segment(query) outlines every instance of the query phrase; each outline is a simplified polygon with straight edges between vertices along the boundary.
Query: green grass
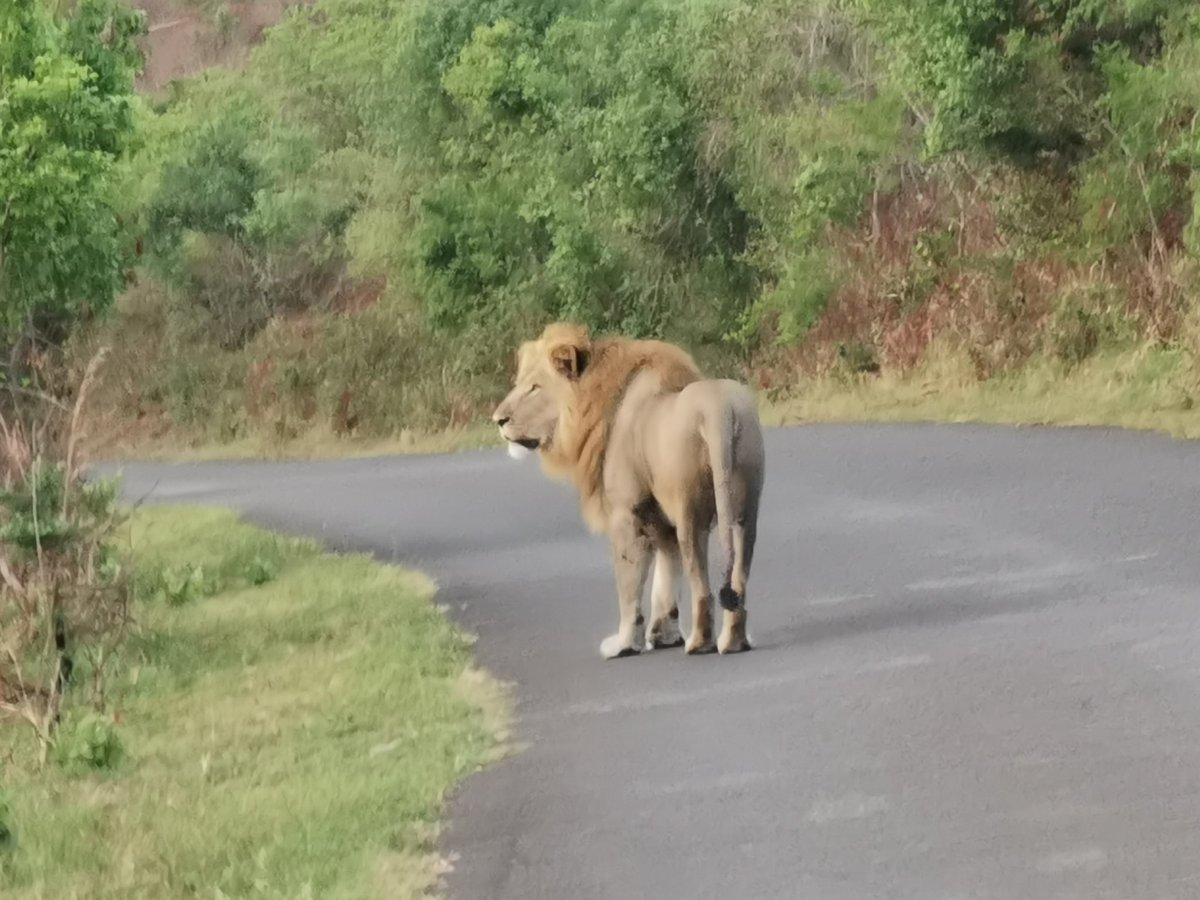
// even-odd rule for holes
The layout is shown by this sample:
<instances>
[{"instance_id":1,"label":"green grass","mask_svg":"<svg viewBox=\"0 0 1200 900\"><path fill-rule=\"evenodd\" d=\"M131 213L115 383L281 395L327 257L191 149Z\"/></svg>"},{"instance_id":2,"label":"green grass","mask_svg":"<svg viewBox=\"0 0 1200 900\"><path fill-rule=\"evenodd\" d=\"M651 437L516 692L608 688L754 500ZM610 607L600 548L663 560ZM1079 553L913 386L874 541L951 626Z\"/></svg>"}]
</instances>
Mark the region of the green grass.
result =
<instances>
[{"instance_id":1,"label":"green grass","mask_svg":"<svg viewBox=\"0 0 1200 900\"><path fill-rule=\"evenodd\" d=\"M160 509L139 510L132 521L131 542L137 565L137 631L123 651L109 703L125 753L111 771L79 775L54 764L38 772L29 736L15 726L0 732L0 753L6 754L0 814L14 838L0 846L0 894L8 900L219 898L411 898L435 885L439 862L432 849L442 800L456 781L502 753L507 707L503 690L471 665L470 642L432 604L433 587L425 577L356 557L327 555L310 543L278 537L248 526L224 511Z\"/></svg>"}]
</instances>

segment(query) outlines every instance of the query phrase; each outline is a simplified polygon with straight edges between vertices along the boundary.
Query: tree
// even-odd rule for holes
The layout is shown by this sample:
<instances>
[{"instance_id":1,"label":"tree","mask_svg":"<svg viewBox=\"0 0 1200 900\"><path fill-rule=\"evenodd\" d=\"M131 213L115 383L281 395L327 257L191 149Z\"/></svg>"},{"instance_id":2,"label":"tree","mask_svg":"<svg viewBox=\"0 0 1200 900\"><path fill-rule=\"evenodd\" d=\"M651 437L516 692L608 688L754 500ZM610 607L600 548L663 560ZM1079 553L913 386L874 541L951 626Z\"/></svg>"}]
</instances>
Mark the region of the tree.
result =
<instances>
[{"instance_id":1,"label":"tree","mask_svg":"<svg viewBox=\"0 0 1200 900\"><path fill-rule=\"evenodd\" d=\"M120 284L124 252L111 195L111 172L133 133L134 78L141 60L133 39L143 31L143 16L109 0L82 0L68 18L55 17L45 0L6 0L0 7L0 340L9 360L0 364L0 378L28 369L30 351L40 343L60 341L80 317L101 311L111 303Z\"/></svg>"}]
</instances>

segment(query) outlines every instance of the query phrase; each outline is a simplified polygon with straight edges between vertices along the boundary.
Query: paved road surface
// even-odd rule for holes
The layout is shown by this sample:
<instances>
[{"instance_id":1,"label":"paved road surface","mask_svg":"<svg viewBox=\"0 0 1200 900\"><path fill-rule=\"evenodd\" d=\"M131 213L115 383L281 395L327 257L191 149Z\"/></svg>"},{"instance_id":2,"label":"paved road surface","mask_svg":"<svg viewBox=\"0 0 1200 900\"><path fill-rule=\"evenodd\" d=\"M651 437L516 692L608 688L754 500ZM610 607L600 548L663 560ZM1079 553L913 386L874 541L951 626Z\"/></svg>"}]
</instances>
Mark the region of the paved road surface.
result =
<instances>
[{"instance_id":1,"label":"paved road surface","mask_svg":"<svg viewBox=\"0 0 1200 900\"><path fill-rule=\"evenodd\" d=\"M1160 900L1200 895L1200 447L1115 432L904 427L807 427L769 433L767 494L749 597L756 652L739 657L688 658L676 650L605 663L596 648L616 620L606 545L583 532L570 491L497 451L473 455L325 463L126 467L130 495L230 505L263 522L424 568L436 575L457 618L480 635L481 662L520 685L519 737L532 745L522 754L469 780L452 805L446 849L459 855L449 888L456 900L793 900L966 900Z\"/></svg>"}]
</instances>

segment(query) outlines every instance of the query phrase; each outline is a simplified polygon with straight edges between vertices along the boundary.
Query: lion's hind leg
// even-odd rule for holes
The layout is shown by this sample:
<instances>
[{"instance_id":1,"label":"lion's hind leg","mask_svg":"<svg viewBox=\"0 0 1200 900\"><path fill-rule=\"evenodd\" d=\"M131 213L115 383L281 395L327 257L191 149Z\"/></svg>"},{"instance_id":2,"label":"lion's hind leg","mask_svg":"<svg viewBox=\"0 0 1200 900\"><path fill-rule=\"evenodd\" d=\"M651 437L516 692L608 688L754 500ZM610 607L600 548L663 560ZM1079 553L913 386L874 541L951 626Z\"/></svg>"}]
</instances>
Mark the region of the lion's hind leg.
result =
<instances>
[{"instance_id":1,"label":"lion's hind leg","mask_svg":"<svg viewBox=\"0 0 1200 900\"><path fill-rule=\"evenodd\" d=\"M712 653L715 648L713 637L714 615L714 600L709 583L707 550L708 534L705 530L688 527L679 530L679 544L684 567L688 575L692 594L692 631L685 645L686 654Z\"/></svg>"},{"instance_id":2,"label":"lion's hind leg","mask_svg":"<svg viewBox=\"0 0 1200 900\"><path fill-rule=\"evenodd\" d=\"M743 489L740 493L741 511L733 528L733 552L730 586L721 590L721 605L723 609L723 622L722 631L717 643L718 652L722 654L741 652L752 649L747 630L746 590L756 539L758 508L759 499L757 489L749 492Z\"/></svg>"},{"instance_id":3,"label":"lion's hind leg","mask_svg":"<svg viewBox=\"0 0 1200 900\"><path fill-rule=\"evenodd\" d=\"M650 625L647 631L647 647L657 649L673 648L685 644L679 624L679 612L677 602L677 588L681 563L679 547L673 536L658 537L654 565L654 572L652 584Z\"/></svg>"}]
</instances>

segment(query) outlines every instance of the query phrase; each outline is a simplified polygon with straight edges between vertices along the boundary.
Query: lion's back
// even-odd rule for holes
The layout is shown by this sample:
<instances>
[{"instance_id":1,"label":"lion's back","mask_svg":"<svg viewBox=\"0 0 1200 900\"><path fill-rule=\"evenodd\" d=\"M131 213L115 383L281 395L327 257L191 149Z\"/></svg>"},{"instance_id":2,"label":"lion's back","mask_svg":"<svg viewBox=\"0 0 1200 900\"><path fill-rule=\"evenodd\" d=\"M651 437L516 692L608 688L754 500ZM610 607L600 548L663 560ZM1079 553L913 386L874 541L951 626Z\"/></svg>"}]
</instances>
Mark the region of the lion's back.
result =
<instances>
[{"instance_id":1,"label":"lion's back","mask_svg":"<svg viewBox=\"0 0 1200 900\"><path fill-rule=\"evenodd\" d=\"M703 377L691 354L676 345L662 341L616 338L597 342L590 368L591 375L570 412L573 419L567 425L567 431L576 436L570 466L584 475L579 480L585 520L594 531L603 530L608 506L604 475L605 460L613 456L613 423L634 379L649 374L655 375L657 391L676 392ZM626 454L618 453L623 465ZM617 439L624 441L627 437L618 435Z\"/></svg>"}]
</instances>

